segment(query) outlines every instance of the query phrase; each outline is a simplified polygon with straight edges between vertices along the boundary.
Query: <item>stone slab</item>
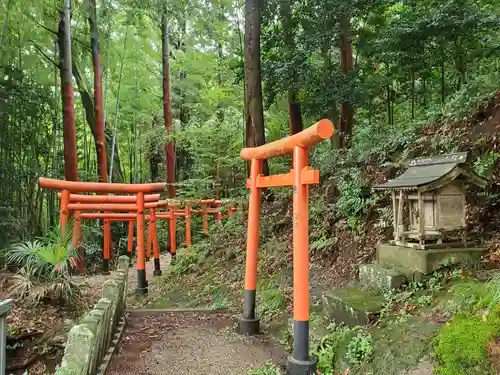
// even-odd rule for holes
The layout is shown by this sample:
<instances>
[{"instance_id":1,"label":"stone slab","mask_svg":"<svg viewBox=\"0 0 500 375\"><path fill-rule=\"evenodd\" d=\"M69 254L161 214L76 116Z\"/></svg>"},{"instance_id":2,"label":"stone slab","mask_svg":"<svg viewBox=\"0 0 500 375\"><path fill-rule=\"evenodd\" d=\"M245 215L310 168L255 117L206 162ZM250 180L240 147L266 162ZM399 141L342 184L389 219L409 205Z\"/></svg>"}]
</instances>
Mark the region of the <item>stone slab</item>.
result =
<instances>
[{"instance_id":1,"label":"stone slab","mask_svg":"<svg viewBox=\"0 0 500 375\"><path fill-rule=\"evenodd\" d=\"M394 268L380 264L361 264L359 267L359 277L360 283L363 288L382 292L400 288L407 282L406 276Z\"/></svg>"},{"instance_id":2,"label":"stone slab","mask_svg":"<svg viewBox=\"0 0 500 375\"><path fill-rule=\"evenodd\" d=\"M420 272L425 275L429 274L443 267L446 262L457 263L464 263L472 265L480 265L481 259L486 250L485 248L452 248L434 249L418 250L402 246L386 244L381 244L377 246L377 263L392 266L400 266L405 267L411 270Z\"/></svg>"},{"instance_id":3,"label":"stone slab","mask_svg":"<svg viewBox=\"0 0 500 375\"><path fill-rule=\"evenodd\" d=\"M385 303L384 298L371 292L355 288L337 288L323 295L323 306L325 315L338 324L345 324L350 326L363 325L367 325L379 314Z\"/></svg>"}]
</instances>

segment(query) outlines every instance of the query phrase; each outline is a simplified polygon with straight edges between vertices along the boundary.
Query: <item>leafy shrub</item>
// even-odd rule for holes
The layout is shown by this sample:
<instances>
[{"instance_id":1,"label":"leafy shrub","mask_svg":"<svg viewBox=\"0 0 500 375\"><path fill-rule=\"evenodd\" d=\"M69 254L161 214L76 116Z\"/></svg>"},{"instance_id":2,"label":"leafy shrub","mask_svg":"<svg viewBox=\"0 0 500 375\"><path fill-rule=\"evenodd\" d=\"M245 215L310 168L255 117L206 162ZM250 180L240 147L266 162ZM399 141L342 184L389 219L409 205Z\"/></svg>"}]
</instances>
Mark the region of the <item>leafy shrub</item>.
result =
<instances>
[{"instance_id":1,"label":"leafy shrub","mask_svg":"<svg viewBox=\"0 0 500 375\"><path fill-rule=\"evenodd\" d=\"M74 298L80 295L80 288L71 277L69 266L74 261L77 254L71 244L71 230L67 231L67 235L63 236L59 227L56 230L48 233L43 238L14 245L7 252L6 256L9 263L20 267L19 271L12 279L10 290L11 295L21 299L30 304L37 304L46 299L57 301L72 302Z\"/></svg>"},{"instance_id":2,"label":"leafy shrub","mask_svg":"<svg viewBox=\"0 0 500 375\"><path fill-rule=\"evenodd\" d=\"M84 251L86 267L86 271L87 273L95 271L101 265L102 257L102 234L103 232L100 226L98 221L94 221L91 223L83 225L82 230L82 240L80 244Z\"/></svg>"},{"instance_id":3,"label":"leafy shrub","mask_svg":"<svg viewBox=\"0 0 500 375\"><path fill-rule=\"evenodd\" d=\"M500 306L500 273L496 272L486 285L487 297L488 295L489 299L483 298L483 302L488 304L489 310L494 310L498 306ZM484 289L483 292L484 294Z\"/></svg>"},{"instance_id":4,"label":"leafy shrub","mask_svg":"<svg viewBox=\"0 0 500 375\"><path fill-rule=\"evenodd\" d=\"M488 178L490 177L497 162L500 157L500 153L496 152L488 152L482 156L475 162L474 169L476 173L483 177Z\"/></svg>"},{"instance_id":5,"label":"leafy shrub","mask_svg":"<svg viewBox=\"0 0 500 375\"><path fill-rule=\"evenodd\" d=\"M348 223L352 229L358 229L358 220L365 212L367 208L372 202L367 193L368 187L363 179L362 179L360 170L350 168L343 172L338 181L338 187L340 192L340 196L335 205L337 213L348 218Z\"/></svg>"},{"instance_id":6,"label":"leafy shrub","mask_svg":"<svg viewBox=\"0 0 500 375\"><path fill-rule=\"evenodd\" d=\"M259 294L259 299L260 301L258 305L259 315L266 319L274 313L285 310L286 304L286 298L283 292L278 289L273 290L262 290Z\"/></svg>"},{"instance_id":7,"label":"leafy shrub","mask_svg":"<svg viewBox=\"0 0 500 375\"><path fill-rule=\"evenodd\" d=\"M373 344L371 336L368 332L361 331L348 342L346 357L349 363L354 366L359 366L365 361L370 358L373 353Z\"/></svg>"},{"instance_id":8,"label":"leafy shrub","mask_svg":"<svg viewBox=\"0 0 500 375\"><path fill-rule=\"evenodd\" d=\"M346 336L350 331L348 327L331 323L328 328L329 333L323 337L314 353L317 359L318 370L325 375L333 375L335 357L340 345Z\"/></svg>"},{"instance_id":9,"label":"leafy shrub","mask_svg":"<svg viewBox=\"0 0 500 375\"><path fill-rule=\"evenodd\" d=\"M453 297L449 303L448 310L452 313L472 313L490 300L492 296L488 296L488 288L485 288L483 283L471 280L468 280L455 284L452 288Z\"/></svg>"}]
</instances>

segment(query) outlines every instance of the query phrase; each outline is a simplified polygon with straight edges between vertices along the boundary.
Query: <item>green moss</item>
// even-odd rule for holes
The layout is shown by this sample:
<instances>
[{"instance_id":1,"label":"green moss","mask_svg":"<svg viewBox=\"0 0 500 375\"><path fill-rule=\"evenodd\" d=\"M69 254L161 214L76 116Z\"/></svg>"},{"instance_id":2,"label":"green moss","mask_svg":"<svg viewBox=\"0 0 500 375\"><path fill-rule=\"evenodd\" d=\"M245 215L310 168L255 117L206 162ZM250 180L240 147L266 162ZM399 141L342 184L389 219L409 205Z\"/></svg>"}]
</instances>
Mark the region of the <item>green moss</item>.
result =
<instances>
[{"instance_id":1,"label":"green moss","mask_svg":"<svg viewBox=\"0 0 500 375\"><path fill-rule=\"evenodd\" d=\"M341 301L347 305L355 309L355 310L370 313L379 312L384 304L385 300L382 296L373 294L371 292L355 288L337 288L327 295Z\"/></svg>"},{"instance_id":2,"label":"green moss","mask_svg":"<svg viewBox=\"0 0 500 375\"><path fill-rule=\"evenodd\" d=\"M364 374L399 375L408 369L412 368L418 364L419 360L427 354L428 348L432 339L440 325L426 320L420 317L412 316L405 320L391 324L385 327L377 328L371 331L371 335L373 343L373 351L371 361L363 365L359 371L353 373Z\"/></svg>"},{"instance_id":3,"label":"green moss","mask_svg":"<svg viewBox=\"0 0 500 375\"><path fill-rule=\"evenodd\" d=\"M490 374L490 366L487 356L486 345L491 339L500 333L500 319L496 313L492 313L486 320L480 316L465 314L461 314L454 317L440 332L435 343L435 353L439 362L438 374L443 375L451 375Z\"/></svg>"}]
</instances>

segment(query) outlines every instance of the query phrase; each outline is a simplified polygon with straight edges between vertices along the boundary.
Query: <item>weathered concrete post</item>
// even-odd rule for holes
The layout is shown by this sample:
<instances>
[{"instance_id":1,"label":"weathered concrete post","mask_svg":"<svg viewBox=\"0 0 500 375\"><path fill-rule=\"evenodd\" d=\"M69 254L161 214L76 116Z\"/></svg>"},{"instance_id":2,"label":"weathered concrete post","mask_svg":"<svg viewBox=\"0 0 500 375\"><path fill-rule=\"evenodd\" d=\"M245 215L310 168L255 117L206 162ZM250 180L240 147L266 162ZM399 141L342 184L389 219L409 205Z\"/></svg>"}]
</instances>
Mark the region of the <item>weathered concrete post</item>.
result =
<instances>
[{"instance_id":1,"label":"weathered concrete post","mask_svg":"<svg viewBox=\"0 0 500 375\"><path fill-rule=\"evenodd\" d=\"M91 362L91 358L94 347L94 335L90 329L84 324L80 325L76 325L69 331L67 344L66 344L64 356L62 360L61 367L56 371L56 375L84 375L88 374Z\"/></svg>"},{"instance_id":2,"label":"weathered concrete post","mask_svg":"<svg viewBox=\"0 0 500 375\"><path fill-rule=\"evenodd\" d=\"M6 359L6 332L7 324L6 319L9 312L11 311L13 303L12 300L7 300L0 302L0 375L5 375Z\"/></svg>"},{"instance_id":3,"label":"weathered concrete post","mask_svg":"<svg viewBox=\"0 0 500 375\"><path fill-rule=\"evenodd\" d=\"M110 310L110 315L109 328L107 340L107 348L110 345L117 322L117 310L119 303L119 287L118 283L114 280L107 280L104 284L103 293L103 297L108 299L111 303Z\"/></svg>"}]
</instances>

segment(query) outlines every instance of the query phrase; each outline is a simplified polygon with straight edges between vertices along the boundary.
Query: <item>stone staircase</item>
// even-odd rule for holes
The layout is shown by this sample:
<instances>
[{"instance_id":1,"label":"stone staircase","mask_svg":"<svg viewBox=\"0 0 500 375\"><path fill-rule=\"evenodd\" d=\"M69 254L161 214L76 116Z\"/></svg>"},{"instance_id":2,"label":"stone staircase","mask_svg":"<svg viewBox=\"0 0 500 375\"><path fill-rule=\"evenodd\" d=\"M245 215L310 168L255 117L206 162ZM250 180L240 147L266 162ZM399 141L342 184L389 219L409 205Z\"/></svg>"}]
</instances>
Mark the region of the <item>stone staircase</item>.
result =
<instances>
[{"instance_id":1,"label":"stone staircase","mask_svg":"<svg viewBox=\"0 0 500 375\"><path fill-rule=\"evenodd\" d=\"M485 248L451 248L418 250L407 247L384 244L377 246L377 255L375 263L369 264L363 264L359 266L359 283L343 288L336 288L323 295L323 307L326 316L337 324L345 324L350 326L367 325L377 320L385 302L383 292L395 289L399 289L408 282L415 281L422 281L426 276L450 263L458 263L470 265L479 265Z\"/></svg>"}]
</instances>

